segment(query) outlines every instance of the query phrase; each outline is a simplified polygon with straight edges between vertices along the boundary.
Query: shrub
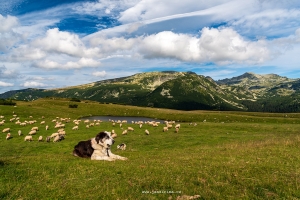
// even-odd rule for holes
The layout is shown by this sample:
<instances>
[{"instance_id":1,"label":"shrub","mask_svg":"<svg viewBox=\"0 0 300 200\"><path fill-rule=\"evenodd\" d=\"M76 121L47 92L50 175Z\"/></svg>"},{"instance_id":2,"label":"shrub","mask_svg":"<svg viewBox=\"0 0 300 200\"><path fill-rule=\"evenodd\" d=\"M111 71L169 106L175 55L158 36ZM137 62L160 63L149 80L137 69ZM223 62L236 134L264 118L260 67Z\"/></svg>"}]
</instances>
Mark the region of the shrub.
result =
<instances>
[{"instance_id":1,"label":"shrub","mask_svg":"<svg viewBox=\"0 0 300 200\"><path fill-rule=\"evenodd\" d=\"M16 104L14 101L13 103L11 99L9 100L4 99L0 99L0 105L8 105L15 106Z\"/></svg>"},{"instance_id":2,"label":"shrub","mask_svg":"<svg viewBox=\"0 0 300 200\"><path fill-rule=\"evenodd\" d=\"M70 103L69 108L77 108L79 106L76 104L71 104Z\"/></svg>"},{"instance_id":3,"label":"shrub","mask_svg":"<svg viewBox=\"0 0 300 200\"><path fill-rule=\"evenodd\" d=\"M79 102L81 102L81 100L76 98L71 98L70 101Z\"/></svg>"}]
</instances>

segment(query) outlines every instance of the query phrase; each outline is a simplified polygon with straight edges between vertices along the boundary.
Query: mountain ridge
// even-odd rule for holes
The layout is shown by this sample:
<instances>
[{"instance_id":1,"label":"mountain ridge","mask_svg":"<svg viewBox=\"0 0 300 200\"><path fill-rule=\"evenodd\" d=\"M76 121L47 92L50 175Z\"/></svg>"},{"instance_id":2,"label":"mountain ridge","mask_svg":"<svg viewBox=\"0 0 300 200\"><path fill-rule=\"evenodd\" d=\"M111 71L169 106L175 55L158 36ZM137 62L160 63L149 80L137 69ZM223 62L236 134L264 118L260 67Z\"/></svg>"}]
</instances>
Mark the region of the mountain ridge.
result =
<instances>
[{"instance_id":1,"label":"mountain ridge","mask_svg":"<svg viewBox=\"0 0 300 200\"><path fill-rule=\"evenodd\" d=\"M139 73L129 76L103 80L81 85L51 89L26 89L14 91L9 91L0 95L0 98L6 98L30 101L40 98L50 97L75 98L97 101L101 103L114 103L130 105L159 107L183 110L232 110L262 112L300 112L300 107L298 101L300 98L300 79L291 79L274 74L267 74L263 75L247 72L239 76L215 81L211 77L207 77L190 72L165 71L161 72L149 72Z\"/></svg>"}]
</instances>

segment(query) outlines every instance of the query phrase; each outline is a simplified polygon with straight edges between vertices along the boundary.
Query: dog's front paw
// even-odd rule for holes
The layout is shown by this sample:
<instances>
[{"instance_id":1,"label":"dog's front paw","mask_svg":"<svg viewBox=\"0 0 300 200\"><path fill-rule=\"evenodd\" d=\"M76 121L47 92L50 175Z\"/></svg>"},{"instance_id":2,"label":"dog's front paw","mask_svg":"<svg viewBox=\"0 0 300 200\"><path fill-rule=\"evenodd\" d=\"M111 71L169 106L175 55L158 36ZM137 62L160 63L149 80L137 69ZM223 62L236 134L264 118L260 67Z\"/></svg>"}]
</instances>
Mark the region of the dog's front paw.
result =
<instances>
[{"instance_id":1,"label":"dog's front paw","mask_svg":"<svg viewBox=\"0 0 300 200\"><path fill-rule=\"evenodd\" d=\"M110 161L115 161L117 159L115 158L109 157L105 160Z\"/></svg>"},{"instance_id":2,"label":"dog's front paw","mask_svg":"<svg viewBox=\"0 0 300 200\"><path fill-rule=\"evenodd\" d=\"M125 157L121 157L118 159L123 160L127 160L129 159Z\"/></svg>"}]
</instances>

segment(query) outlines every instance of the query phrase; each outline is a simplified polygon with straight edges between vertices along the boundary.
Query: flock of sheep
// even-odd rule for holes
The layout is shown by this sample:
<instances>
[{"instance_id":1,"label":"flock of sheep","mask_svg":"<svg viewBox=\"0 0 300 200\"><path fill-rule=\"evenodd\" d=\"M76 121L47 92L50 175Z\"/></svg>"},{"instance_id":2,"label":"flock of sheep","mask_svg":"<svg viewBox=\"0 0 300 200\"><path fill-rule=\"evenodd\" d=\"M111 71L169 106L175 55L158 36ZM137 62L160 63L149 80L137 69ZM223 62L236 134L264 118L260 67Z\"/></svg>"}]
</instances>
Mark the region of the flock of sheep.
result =
<instances>
[{"instance_id":1,"label":"flock of sheep","mask_svg":"<svg viewBox=\"0 0 300 200\"><path fill-rule=\"evenodd\" d=\"M45 119L42 115L42 120L43 121L39 122L40 126L36 125L38 123L37 120L34 120L32 116L28 116L30 120L26 120L22 121L15 113L8 121L7 123L4 116L0 116L0 126L5 126L10 123L14 123L20 126L33 126L24 138L24 141L33 141L33 136L38 134L39 126L44 128L46 131L55 129L55 132L50 135L46 137L46 141L49 142L51 141L56 142L60 141L64 139L66 134L65 127L67 123L71 124L71 118L63 118L57 117L47 123L51 123L46 125ZM160 122L154 121L131 121L131 126L123 127L123 124L127 124L127 120L109 120L113 127L119 126L122 131L122 136L134 131L134 129L132 126L137 125L137 128L142 129L143 126L147 126L158 127L160 124ZM72 128L72 131L78 130L80 124L84 124L86 129L95 126L99 126L102 121L100 120L80 120L76 119L72 121L74 124ZM175 125L175 121L165 121L163 127L162 131L164 132L168 131L174 127L174 132L178 133L180 128L180 124ZM11 128L4 128L2 131L3 133L7 133L6 138L8 140L12 138ZM114 129L111 131L113 139L118 136ZM43 136L40 135L36 141L44 141ZM148 136L150 133L148 129L145 129L144 132ZM21 137L23 134L21 130L18 130L17 133Z\"/></svg>"},{"instance_id":2,"label":"flock of sheep","mask_svg":"<svg viewBox=\"0 0 300 200\"><path fill-rule=\"evenodd\" d=\"M34 120L32 116L28 117L32 120L28 120L20 121L20 117L18 117L15 113L12 118L8 119L10 123L14 123L17 125L23 126L35 125L33 126L24 138L24 141L33 141L33 136L37 134L39 130L39 126L33 124L37 124L37 120ZM65 138L66 133L64 129L65 125L63 123L64 121L68 121L70 119L57 118L51 121L55 123L54 128L58 129L57 131L50 136L46 136L46 142L50 142L52 138L54 143L62 140ZM7 133L6 137L6 141L12 138L11 128L4 128L1 133ZM45 130L49 130L49 125L45 125L44 117L42 117L43 121L40 122L40 126L44 126ZM4 116L0 116L1 121L0 126L4 126L7 124ZM17 133L20 136L24 135L23 134L21 130L18 130ZM38 138L38 141L43 141L43 136L40 135Z\"/></svg>"}]
</instances>

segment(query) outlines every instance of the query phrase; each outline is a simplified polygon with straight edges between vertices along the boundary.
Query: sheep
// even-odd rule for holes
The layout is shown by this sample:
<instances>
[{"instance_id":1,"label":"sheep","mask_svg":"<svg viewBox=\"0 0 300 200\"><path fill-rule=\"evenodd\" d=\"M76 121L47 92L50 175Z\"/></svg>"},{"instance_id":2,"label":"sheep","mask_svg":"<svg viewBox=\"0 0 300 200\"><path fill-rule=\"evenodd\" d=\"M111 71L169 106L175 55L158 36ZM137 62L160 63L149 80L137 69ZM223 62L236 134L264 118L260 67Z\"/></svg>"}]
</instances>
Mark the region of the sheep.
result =
<instances>
[{"instance_id":1,"label":"sheep","mask_svg":"<svg viewBox=\"0 0 300 200\"><path fill-rule=\"evenodd\" d=\"M45 121L43 121L39 123L42 125L45 124Z\"/></svg>"},{"instance_id":2,"label":"sheep","mask_svg":"<svg viewBox=\"0 0 300 200\"><path fill-rule=\"evenodd\" d=\"M43 136L39 136L38 141L40 141L38 142L43 141Z\"/></svg>"},{"instance_id":3,"label":"sheep","mask_svg":"<svg viewBox=\"0 0 300 200\"><path fill-rule=\"evenodd\" d=\"M115 134L114 132L111 136L112 138L116 138L117 136L116 132Z\"/></svg>"},{"instance_id":4,"label":"sheep","mask_svg":"<svg viewBox=\"0 0 300 200\"><path fill-rule=\"evenodd\" d=\"M36 134L36 130L33 130L28 133L30 135L35 135Z\"/></svg>"},{"instance_id":5,"label":"sheep","mask_svg":"<svg viewBox=\"0 0 300 200\"><path fill-rule=\"evenodd\" d=\"M26 126L28 124L25 122L23 122L18 125L22 126Z\"/></svg>"},{"instance_id":6,"label":"sheep","mask_svg":"<svg viewBox=\"0 0 300 200\"><path fill-rule=\"evenodd\" d=\"M62 128L60 129L58 129L57 132L59 133L65 130Z\"/></svg>"},{"instance_id":7,"label":"sheep","mask_svg":"<svg viewBox=\"0 0 300 200\"><path fill-rule=\"evenodd\" d=\"M6 140L8 140L12 138L10 133L8 133L6 137Z\"/></svg>"},{"instance_id":8,"label":"sheep","mask_svg":"<svg viewBox=\"0 0 300 200\"><path fill-rule=\"evenodd\" d=\"M75 126L71 129L74 130L78 130L78 126Z\"/></svg>"},{"instance_id":9,"label":"sheep","mask_svg":"<svg viewBox=\"0 0 300 200\"><path fill-rule=\"evenodd\" d=\"M89 128L91 126L87 125L86 124L86 128Z\"/></svg>"},{"instance_id":10,"label":"sheep","mask_svg":"<svg viewBox=\"0 0 300 200\"><path fill-rule=\"evenodd\" d=\"M145 131L146 135L149 135L149 131L146 129Z\"/></svg>"},{"instance_id":11,"label":"sheep","mask_svg":"<svg viewBox=\"0 0 300 200\"><path fill-rule=\"evenodd\" d=\"M139 127L140 128L142 128L142 124L140 122Z\"/></svg>"},{"instance_id":12,"label":"sheep","mask_svg":"<svg viewBox=\"0 0 300 200\"><path fill-rule=\"evenodd\" d=\"M127 130L129 131L133 131L135 130L131 127L128 127Z\"/></svg>"},{"instance_id":13,"label":"sheep","mask_svg":"<svg viewBox=\"0 0 300 200\"><path fill-rule=\"evenodd\" d=\"M47 130L49 130L49 126L47 124L45 128Z\"/></svg>"},{"instance_id":14,"label":"sheep","mask_svg":"<svg viewBox=\"0 0 300 200\"><path fill-rule=\"evenodd\" d=\"M168 127L163 127L163 132L164 132L168 131Z\"/></svg>"},{"instance_id":15,"label":"sheep","mask_svg":"<svg viewBox=\"0 0 300 200\"><path fill-rule=\"evenodd\" d=\"M122 135L126 135L128 133L127 130L124 130L122 133Z\"/></svg>"},{"instance_id":16,"label":"sheep","mask_svg":"<svg viewBox=\"0 0 300 200\"><path fill-rule=\"evenodd\" d=\"M38 131L40 129L37 127L33 127L32 126L31 131L35 130Z\"/></svg>"},{"instance_id":17,"label":"sheep","mask_svg":"<svg viewBox=\"0 0 300 200\"><path fill-rule=\"evenodd\" d=\"M22 131L20 130L18 130L18 135L21 136L22 135Z\"/></svg>"},{"instance_id":18,"label":"sheep","mask_svg":"<svg viewBox=\"0 0 300 200\"><path fill-rule=\"evenodd\" d=\"M3 129L2 133L3 131L3 133L10 132L10 128L4 128L6 129Z\"/></svg>"},{"instance_id":19,"label":"sheep","mask_svg":"<svg viewBox=\"0 0 300 200\"><path fill-rule=\"evenodd\" d=\"M66 135L66 132L64 131L59 131L59 133L58 131L59 135Z\"/></svg>"},{"instance_id":20,"label":"sheep","mask_svg":"<svg viewBox=\"0 0 300 200\"><path fill-rule=\"evenodd\" d=\"M173 125L171 124L167 124L167 125L168 128L172 128Z\"/></svg>"},{"instance_id":21,"label":"sheep","mask_svg":"<svg viewBox=\"0 0 300 200\"><path fill-rule=\"evenodd\" d=\"M1 120L0 125L3 125L4 123L4 121L2 121Z\"/></svg>"},{"instance_id":22,"label":"sheep","mask_svg":"<svg viewBox=\"0 0 300 200\"><path fill-rule=\"evenodd\" d=\"M53 142L58 142L60 138L58 134L56 137L55 135L55 139L54 137Z\"/></svg>"},{"instance_id":23,"label":"sheep","mask_svg":"<svg viewBox=\"0 0 300 200\"><path fill-rule=\"evenodd\" d=\"M60 134L58 133L53 133L50 137L52 138L57 136L58 135Z\"/></svg>"},{"instance_id":24,"label":"sheep","mask_svg":"<svg viewBox=\"0 0 300 200\"><path fill-rule=\"evenodd\" d=\"M176 128L180 128L180 124L178 124L174 127Z\"/></svg>"},{"instance_id":25,"label":"sheep","mask_svg":"<svg viewBox=\"0 0 300 200\"><path fill-rule=\"evenodd\" d=\"M24 141L33 141L33 140L32 136L25 136Z\"/></svg>"},{"instance_id":26,"label":"sheep","mask_svg":"<svg viewBox=\"0 0 300 200\"><path fill-rule=\"evenodd\" d=\"M126 145L127 144L123 143L119 145L118 144L117 149L124 150L126 149Z\"/></svg>"},{"instance_id":27,"label":"sheep","mask_svg":"<svg viewBox=\"0 0 300 200\"><path fill-rule=\"evenodd\" d=\"M46 142L50 142L51 138L52 137L48 136L46 138Z\"/></svg>"},{"instance_id":28,"label":"sheep","mask_svg":"<svg viewBox=\"0 0 300 200\"><path fill-rule=\"evenodd\" d=\"M53 139L53 142L57 142L63 140L64 138L64 136L62 135L58 135L54 137L56 138Z\"/></svg>"},{"instance_id":29,"label":"sheep","mask_svg":"<svg viewBox=\"0 0 300 200\"><path fill-rule=\"evenodd\" d=\"M177 126L175 129L175 133L178 133L179 132L179 128Z\"/></svg>"}]
</instances>

